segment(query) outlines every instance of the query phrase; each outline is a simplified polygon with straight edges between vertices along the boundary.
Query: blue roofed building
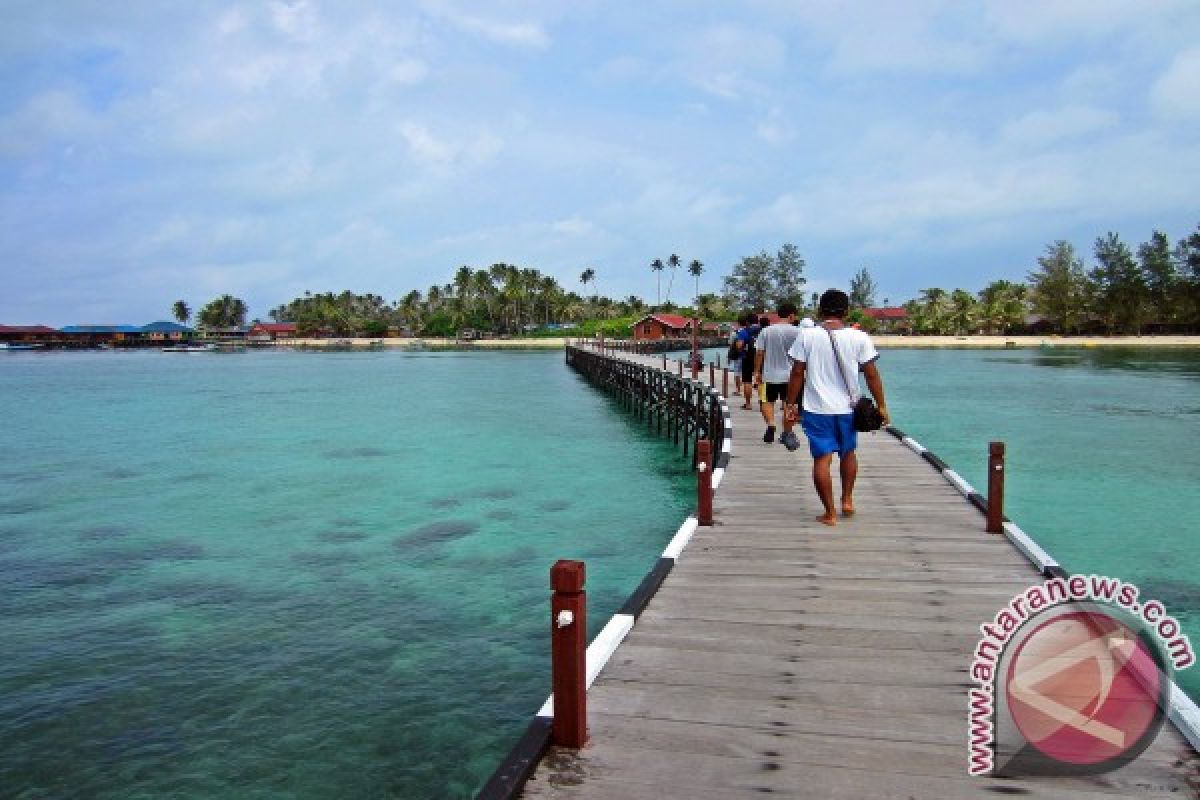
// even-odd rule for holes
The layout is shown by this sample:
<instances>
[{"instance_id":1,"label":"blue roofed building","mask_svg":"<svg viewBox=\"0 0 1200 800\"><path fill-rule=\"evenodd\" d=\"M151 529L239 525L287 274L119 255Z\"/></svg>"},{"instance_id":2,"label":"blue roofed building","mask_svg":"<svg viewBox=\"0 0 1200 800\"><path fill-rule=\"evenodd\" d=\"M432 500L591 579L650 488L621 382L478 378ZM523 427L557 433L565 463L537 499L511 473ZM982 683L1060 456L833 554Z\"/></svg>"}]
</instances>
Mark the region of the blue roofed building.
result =
<instances>
[{"instance_id":1,"label":"blue roofed building","mask_svg":"<svg viewBox=\"0 0 1200 800\"><path fill-rule=\"evenodd\" d=\"M193 332L191 328L172 321L157 321L144 326L140 329L146 338L152 341L178 341L190 338Z\"/></svg>"},{"instance_id":2,"label":"blue roofed building","mask_svg":"<svg viewBox=\"0 0 1200 800\"><path fill-rule=\"evenodd\" d=\"M76 344L91 345L110 343L133 343L142 339L143 332L141 326L127 325L70 325L60 328L60 334L68 341Z\"/></svg>"}]
</instances>

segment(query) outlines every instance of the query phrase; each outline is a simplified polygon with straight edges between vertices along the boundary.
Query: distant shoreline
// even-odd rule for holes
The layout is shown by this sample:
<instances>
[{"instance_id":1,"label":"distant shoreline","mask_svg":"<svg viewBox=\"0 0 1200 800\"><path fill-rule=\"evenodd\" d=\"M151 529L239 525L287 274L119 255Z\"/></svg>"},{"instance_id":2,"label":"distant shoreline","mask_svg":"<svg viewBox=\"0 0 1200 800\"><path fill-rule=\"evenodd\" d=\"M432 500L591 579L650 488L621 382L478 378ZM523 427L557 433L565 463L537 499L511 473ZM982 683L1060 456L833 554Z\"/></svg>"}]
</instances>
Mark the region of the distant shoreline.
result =
<instances>
[{"instance_id":1,"label":"distant shoreline","mask_svg":"<svg viewBox=\"0 0 1200 800\"><path fill-rule=\"evenodd\" d=\"M909 336L878 334L871 337L877 347L891 349L972 349L1087 348L1114 347L1174 347L1183 348L1200 347L1200 336L1157 335L1137 336L1007 336L985 335L963 336ZM384 348L397 349L469 350L475 349L498 350L541 350L560 349L575 339L561 337L529 339L485 339L463 342L445 338L424 337L380 339L363 338L334 340L328 339L297 339L276 341L274 345L319 348L352 346L356 348L367 348L382 341Z\"/></svg>"}]
</instances>

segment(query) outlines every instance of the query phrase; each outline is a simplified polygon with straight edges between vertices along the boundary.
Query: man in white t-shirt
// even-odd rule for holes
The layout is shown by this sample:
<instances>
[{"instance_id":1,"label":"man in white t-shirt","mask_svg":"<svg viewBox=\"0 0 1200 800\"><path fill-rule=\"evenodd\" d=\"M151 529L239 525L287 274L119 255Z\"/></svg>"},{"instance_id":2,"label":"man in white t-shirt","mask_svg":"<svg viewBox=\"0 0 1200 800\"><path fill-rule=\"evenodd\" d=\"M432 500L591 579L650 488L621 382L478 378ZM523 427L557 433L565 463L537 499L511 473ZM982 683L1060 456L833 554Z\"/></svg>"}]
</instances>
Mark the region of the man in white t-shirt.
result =
<instances>
[{"instance_id":1,"label":"man in white t-shirt","mask_svg":"<svg viewBox=\"0 0 1200 800\"><path fill-rule=\"evenodd\" d=\"M800 330L796 327L797 309L794 303L785 301L777 307L779 322L762 329L756 341L756 360L753 377L755 384L760 385L760 409L767 426L762 440L767 443L773 442L775 437L775 421L774 406L785 399L792 366L789 352ZM795 420L789 422L785 416L780 442L792 450L798 449L799 443L793 431Z\"/></svg>"},{"instance_id":2,"label":"man in white t-shirt","mask_svg":"<svg viewBox=\"0 0 1200 800\"><path fill-rule=\"evenodd\" d=\"M799 416L796 404L802 398L802 424L813 459L813 482L825 512L816 520L832 527L837 521L831 474L832 454L839 453L841 485L841 513L847 517L854 514L853 490L857 474L857 434L853 425L853 408L860 394L858 375L861 370L886 425L890 423L882 380L875 363L879 355L866 332L846 326L844 320L849 308L849 298L844 292L831 288L820 297L818 310L823 325L802 329L788 353L793 361L786 399L785 419Z\"/></svg>"}]
</instances>

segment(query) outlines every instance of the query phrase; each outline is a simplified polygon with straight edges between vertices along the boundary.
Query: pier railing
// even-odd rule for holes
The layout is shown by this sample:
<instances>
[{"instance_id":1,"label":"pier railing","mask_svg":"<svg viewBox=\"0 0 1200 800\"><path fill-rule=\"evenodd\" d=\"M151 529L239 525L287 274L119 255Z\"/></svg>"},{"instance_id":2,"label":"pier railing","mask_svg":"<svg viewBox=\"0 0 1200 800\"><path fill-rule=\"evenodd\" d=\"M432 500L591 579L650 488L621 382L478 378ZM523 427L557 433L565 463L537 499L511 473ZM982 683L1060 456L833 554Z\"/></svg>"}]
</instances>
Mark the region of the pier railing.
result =
<instances>
[{"instance_id":1,"label":"pier railing","mask_svg":"<svg viewBox=\"0 0 1200 800\"><path fill-rule=\"evenodd\" d=\"M616 354L637 352L633 343L581 342L566 347L566 362L596 387L610 394L637 419L683 447L685 455L690 454L697 476L697 513L688 517L630 597L584 650L587 639L583 562L563 560L555 564L550 575L554 592L551 607L553 693L479 793L476 800L508 800L515 797L552 742L569 747L580 747L586 737L586 691L669 574L679 555L698 527L713 525L712 497L729 463L732 431L728 409L716 387L683 376L685 371L677 364L674 373L664 359L663 366L635 364Z\"/></svg>"},{"instance_id":2,"label":"pier railing","mask_svg":"<svg viewBox=\"0 0 1200 800\"><path fill-rule=\"evenodd\" d=\"M611 395L640 422L682 446L684 455L691 455L693 466L698 462L697 443L704 438L712 443L716 452L725 438L725 419L718 390L700 381L671 373L656 366L648 366L605 355L612 343L606 343L603 347L571 346L566 347L566 362L592 384Z\"/></svg>"}]
</instances>

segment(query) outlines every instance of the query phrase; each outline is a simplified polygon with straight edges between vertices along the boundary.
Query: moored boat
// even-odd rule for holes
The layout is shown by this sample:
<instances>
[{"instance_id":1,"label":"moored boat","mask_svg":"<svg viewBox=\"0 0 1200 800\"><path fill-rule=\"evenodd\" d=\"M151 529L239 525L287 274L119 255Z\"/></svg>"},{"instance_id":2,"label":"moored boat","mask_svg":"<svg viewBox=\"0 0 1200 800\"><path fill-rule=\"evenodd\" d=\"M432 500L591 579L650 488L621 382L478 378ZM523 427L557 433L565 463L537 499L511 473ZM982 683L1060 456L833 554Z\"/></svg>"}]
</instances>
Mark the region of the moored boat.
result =
<instances>
[{"instance_id":1,"label":"moored boat","mask_svg":"<svg viewBox=\"0 0 1200 800\"><path fill-rule=\"evenodd\" d=\"M216 352L218 347L214 344L208 344L180 344L167 346L160 348L162 352Z\"/></svg>"}]
</instances>

